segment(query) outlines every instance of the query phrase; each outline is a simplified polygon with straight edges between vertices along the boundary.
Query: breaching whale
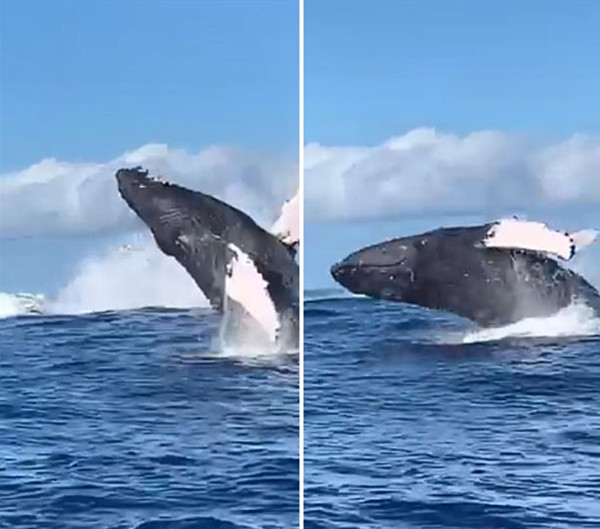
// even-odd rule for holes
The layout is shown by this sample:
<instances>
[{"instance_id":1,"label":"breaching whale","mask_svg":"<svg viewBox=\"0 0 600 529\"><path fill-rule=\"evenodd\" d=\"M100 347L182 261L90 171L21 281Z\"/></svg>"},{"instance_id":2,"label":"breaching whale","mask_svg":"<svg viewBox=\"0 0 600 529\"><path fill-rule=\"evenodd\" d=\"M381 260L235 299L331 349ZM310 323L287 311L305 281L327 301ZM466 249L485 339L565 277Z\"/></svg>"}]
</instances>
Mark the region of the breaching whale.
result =
<instances>
[{"instance_id":1,"label":"breaching whale","mask_svg":"<svg viewBox=\"0 0 600 529\"><path fill-rule=\"evenodd\" d=\"M428 308L448 311L469 319L484 327L505 325L529 317L542 317L551 315L577 300L584 302L600 314L600 293L579 274L563 266L559 260L568 260L582 247L594 241L596 233L588 230L570 234L549 229L545 224L514 219L504 219L480 226L442 228L418 235L389 240L357 251L331 267L331 274L336 281L352 292L380 299L403 302Z\"/></svg>"},{"instance_id":2,"label":"breaching whale","mask_svg":"<svg viewBox=\"0 0 600 529\"><path fill-rule=\"evenodd\" d=\"M298 313L299 269L294 256L298 242L297 220L290 214L288 202L283 208L281 217L275 224L276 234L270 233L259 226L250 216L228 204L209 195L158 179L149 177L148 172L137 167L129 169L119 169L116 174L120 194L130 207L150 229L157 244L163 253L173 257L184 267L204 294L213 308L223 314L225 325L235 327L236 333L245 335L249 332L283 348L294 347L298 344Z\"/></svg>"}]
</instances>

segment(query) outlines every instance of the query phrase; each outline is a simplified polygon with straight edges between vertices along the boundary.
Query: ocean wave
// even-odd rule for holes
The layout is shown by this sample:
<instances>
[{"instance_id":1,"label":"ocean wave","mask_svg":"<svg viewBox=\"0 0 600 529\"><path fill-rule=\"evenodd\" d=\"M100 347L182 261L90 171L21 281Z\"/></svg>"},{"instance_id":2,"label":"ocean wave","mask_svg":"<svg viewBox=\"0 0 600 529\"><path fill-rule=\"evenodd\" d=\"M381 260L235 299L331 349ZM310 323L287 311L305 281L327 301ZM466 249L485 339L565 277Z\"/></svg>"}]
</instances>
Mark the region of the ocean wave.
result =
<instances>
[{"instance_id":1,"label":"ocean wave","mask_svg":"<svg viewBox=\"0 0 600 529\"><path fill-rule=\"evenodd\" d=\"M321 288L319 289L306 289L304 292L304 298L305 302L309 302L329 300L342 299L346 299L356 297L365 297L363 296L358 296L344 289L338 288Z\"/></svg>"},{"instance_id":2,"label":"ocean wave","mask_svg":"<svg viewBox=\"0 0 600 529\"><path fill-rule=\"evenodd\" d=\"M505 326L471 331L463 338L462 343L471 343L497 341L509 338L554 338L574 336L595 336L600 335L600 320L591 308L581 303L575 303L548 317L527 318Z\"/></svg>"},{"instance_id":3,"label":"ocean wave","mask_svg":"<svg viewBox=\"0 0 600 529\"><path fill-rule=\"evenodd\" d=\"M199 308L208 308L208 302L192 279L176 260L163 254L149 236L135 236L123 241L83 260L67 284L54 295L46 295L39 293L0 293L0 319L32 315L77 315L107 312L118 312L149 308L185 310ZM247 336L238 336L232 344L220 335L214 338L213 349L219 357L230 357L245 363L278 363L298 354L297 348L287 349L268 347L264 343L254 344Z\"/></svg>"}]
</instances>

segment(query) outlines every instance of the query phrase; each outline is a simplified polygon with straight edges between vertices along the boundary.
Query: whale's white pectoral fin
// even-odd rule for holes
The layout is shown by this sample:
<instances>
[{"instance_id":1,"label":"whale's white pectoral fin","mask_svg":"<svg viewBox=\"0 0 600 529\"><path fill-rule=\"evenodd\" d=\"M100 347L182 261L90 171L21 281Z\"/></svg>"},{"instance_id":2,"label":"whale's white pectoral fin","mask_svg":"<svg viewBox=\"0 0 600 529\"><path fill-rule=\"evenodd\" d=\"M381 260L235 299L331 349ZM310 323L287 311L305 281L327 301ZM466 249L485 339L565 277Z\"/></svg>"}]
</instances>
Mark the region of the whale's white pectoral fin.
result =
<instances>
[{"instance_id":1,"label":"whale's white pectoral fin","mask_svg":"<svg viewBox=\"0 0 600 529\"><path fill-rule=\"evenodd\" d=\"M225 295L239 304L254 318L265 332L271 342L276 342L280 324L278 313L267 289L268 284L256 267L251 258L231 242L228 246L234 255L227 265L225 280Z\"/></svg>"},{"instance_id":2,"label":"whale's white pectoral fin","mask_svg":"<svg viewBox=\"0 0 600 529\"><path fill-rule=\"evenodd\" d=\"M596 241L599 234L599 232L595 230L582 230L575 233L571 234L571 238L572 238L576 247L576 251L578 251L586 246L590 245Z\"/></svg>"},{"instance_id":3,"label":"whale's white pectoral fin","mask_svg":"<svg viewBox=\"0 0 600 529\"><path fill-rule=\"evenodd\" d=\"M575 235L550 229L544 223L538 222L513 219L502 219L491 226L483 242L484 246L492 248L510 248L528 250L555 255L565 260L570 260L578 249L593 241L589 232L579 232Z\"/></svg>"},{"instance_id":4,"label":"whale's white pectoral fin","mask_svg":"<svg viewBox=\"0 0 600 529\"><path fill-rule=\"evenodd\" d=\"M298 191L293 198L285 202L281 209L281 212L279 217L273 225L270 231L285 244L288 246L293 246L299 244L300 233L299 224L299 202Z\"/></svg>"}]
</instances>

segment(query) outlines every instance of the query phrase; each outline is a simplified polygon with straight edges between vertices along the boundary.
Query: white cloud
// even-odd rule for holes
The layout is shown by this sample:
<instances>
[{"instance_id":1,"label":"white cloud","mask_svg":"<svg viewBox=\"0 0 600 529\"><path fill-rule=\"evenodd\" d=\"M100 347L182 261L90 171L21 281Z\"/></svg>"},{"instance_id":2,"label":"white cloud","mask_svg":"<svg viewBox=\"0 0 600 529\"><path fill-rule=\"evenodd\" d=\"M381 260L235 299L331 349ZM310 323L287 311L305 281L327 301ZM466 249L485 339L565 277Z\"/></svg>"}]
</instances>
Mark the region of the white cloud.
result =
<instances>
[{"instance_id":1,"label":"white cloud","mask_svg":"<svg viewBox=\"0 0 600 529\"><path fill-rule=\"evenodd\" d=\"M554 145L537 145L516 136L494 131L481 131L462 136L440 133L433 129L419 128L374 147L331 147L314 144L307 145L305 157L305 218L312 220L394 216L417 213L490 213L505 209L519 210L538 205L600 204L600 137L578 135Z\"/></svg>"},{"instance_id":2,"label":"white cloud","mask_svg":"<svg viewBox=\"0 0 600 529\"><path fill-rule=\"evenodd\" d=\"M589 199L595 202L600 202L600 138L577 135L561 143L546 147L533 155L533 168L538 178L543 193L548 199L558 201L581 201Z\"/></svg>"},{"instance_id":3,"label":"white cloud","mask_svg":"<svg viewBox=\"0 0 600 529\"><path fill-rule=\"evenodd\" d=\"M305 159L305 219L328 219L371 218L427 213L486 213L493 216L501 211L521 212L531 206L548 205L600 205L600 137L579 135L551 144L536 144L514 135L492 131L481 131L462 136L441 133L433 129L417 128L374 147L307 145ZM118 194L114 174L119 167L140 165L175 182L213 194L247 211L265 225L275 220L283 200L293 195L297 181L297 164L293 157L283 158L223 147L212 147L193 153L159 144L149 144L102 163L75 163L46 159L23 170L0 176L0 236L88 233L106 231L126 231L139 224Z\"/></svg>"},{"instance_id":4,"label":"white cloud","mask_svg":"<svg viewBox=\"0 0 600 529\"><path fill-rule=\"evenodd\" d=\"M141 165L155 175L159 174L174 182L215 195L253 215L258 222L269 223L275 219L284 200L293 195L297 186L297 165L296 160L222 147L211 147L194 154L160 144L149 144L132 151L126 152L117 158L103 163L74 163L45 159L21 171L0 175L0 233L3 237L54 234L81 234L105 231L124 231L132 228L138 221L118 194L115 173L119 168Z\"/></svg>"}]
</instances>

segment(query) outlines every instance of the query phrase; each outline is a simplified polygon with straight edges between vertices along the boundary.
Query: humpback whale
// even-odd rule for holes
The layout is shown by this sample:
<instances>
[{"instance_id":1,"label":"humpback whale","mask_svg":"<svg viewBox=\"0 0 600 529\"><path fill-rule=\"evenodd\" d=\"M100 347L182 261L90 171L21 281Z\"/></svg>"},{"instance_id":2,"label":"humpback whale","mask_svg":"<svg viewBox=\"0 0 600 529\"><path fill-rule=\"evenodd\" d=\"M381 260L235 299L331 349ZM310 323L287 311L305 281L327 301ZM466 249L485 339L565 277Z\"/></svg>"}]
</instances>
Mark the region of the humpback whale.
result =
<instances>
[{"instance_id":1,"label":"humpback whale","mask_svg":"<svg viewBox=\"0 0 600 529\"><path fill-rule=\"evenodd\" d=\"M590 230L570 234L549 229L545 224L514 219L504 219L479 226L441 228L421 234L390 240L358 250L331 267L331 274L337 282L352 292L380 299L401 302L454 313L485 327L506 325L528 317L542 317L551 315L575 301L582 301L600 314L600 293L581 276L562 265L561 261L570 259L579 249L594 241L596 233Z\"/></svg>"},{"instance_id":2,"label":"humpback whale","mask_svg":"<svg viewBox=\"0 0 600 529\"><path fill-rule=\"evenodd\" d=\"M164 253L175 258L188 272L214 309L223 314L225 325L232 328L224 334L231 334L232 329L245 335L250 331L270 344L277 344L280 348L295 347L298 342L298 313L299 269L294 256L298 240L292 219L284 212L275 224L281 233L280 237L261 228L250 216L215 197L155 178L148 177L148 172L138 167L119 169L116 174L119 193L129 206L150 229L159 248Z\"/></svg>"}]
</instances>

